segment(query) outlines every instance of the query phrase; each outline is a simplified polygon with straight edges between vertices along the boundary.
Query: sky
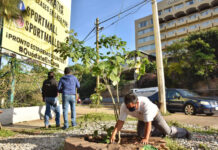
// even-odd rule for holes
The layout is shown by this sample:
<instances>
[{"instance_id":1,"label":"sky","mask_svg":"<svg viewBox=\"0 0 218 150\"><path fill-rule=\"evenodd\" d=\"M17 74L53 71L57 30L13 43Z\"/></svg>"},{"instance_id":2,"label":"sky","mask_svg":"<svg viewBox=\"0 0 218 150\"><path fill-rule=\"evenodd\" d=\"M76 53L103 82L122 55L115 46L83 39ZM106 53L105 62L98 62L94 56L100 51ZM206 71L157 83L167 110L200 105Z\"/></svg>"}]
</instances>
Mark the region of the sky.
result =
<instances>
[{"instance_id":1,"label":"sky","mask_svg":"<svg viewBox=\"0 0 218 150\"><path fill-rule=\"evenodd\" d=\"M79 40L83 40L90 31L94 27L97 16L99 18L100 22L109 18L139 3L144 0L72 0L71 15L71 24L70 28L77 32ZM148 15L152 14L151 1L141 6L139 10L137 6L137 8L129 11L128 12L100 25L100 26L105 28L102 32L101 30L99 38L102 34L108 36L115 35L123 40L127 42L127 50L135 50L135 20L142 18ZM89 37L85 43L86 47L87 46L95 47L94 43L96 39L94 31ZM106 27L116 20L120 20L112 26ZM125 15L131 12L135 12L123 18L121 18ZM161 0L157 0L158 3Z\"/></svg>"}]
</instances>

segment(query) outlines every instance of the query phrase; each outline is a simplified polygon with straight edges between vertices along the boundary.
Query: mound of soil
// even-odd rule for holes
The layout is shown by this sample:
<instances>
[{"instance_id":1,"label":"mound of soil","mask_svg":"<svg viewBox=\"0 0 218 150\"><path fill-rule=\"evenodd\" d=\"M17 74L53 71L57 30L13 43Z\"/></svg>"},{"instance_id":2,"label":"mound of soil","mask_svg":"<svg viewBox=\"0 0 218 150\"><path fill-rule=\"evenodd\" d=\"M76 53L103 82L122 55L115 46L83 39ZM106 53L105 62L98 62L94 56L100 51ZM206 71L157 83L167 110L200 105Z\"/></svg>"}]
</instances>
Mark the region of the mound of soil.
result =
<instances>
[{"instance_id":1,"label":"mound of soil","mask_svg":"<svg viewBox=\"0 0 218 150\"><path fill-rule=\"evenodd\" d=\"M107 147L108 150L155 150L155 148L159 150L168 150L168 149L165 144L167 143L162 139L159 137L151 137L149 141L149 145L146 146L140 143L140 141L141 139L134 135L122 135L120 144L117 143L113 144L108 144ZM105 141L105 136L107 135L100 135L96 137L86 135L84 139L92 143L103 143L101 142Z\"/></svg>"}]
</instances>

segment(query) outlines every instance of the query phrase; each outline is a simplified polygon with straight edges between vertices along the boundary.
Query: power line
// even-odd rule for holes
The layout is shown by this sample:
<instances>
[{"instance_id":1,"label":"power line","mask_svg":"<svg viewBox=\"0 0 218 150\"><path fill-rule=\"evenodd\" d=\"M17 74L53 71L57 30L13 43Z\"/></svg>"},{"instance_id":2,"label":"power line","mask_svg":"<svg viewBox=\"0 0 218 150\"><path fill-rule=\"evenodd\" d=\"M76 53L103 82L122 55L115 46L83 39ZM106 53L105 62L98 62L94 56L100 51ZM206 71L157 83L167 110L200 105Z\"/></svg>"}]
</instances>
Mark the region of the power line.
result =
<instances>
[{"instance_id":1,"label":"power line","mask_svg":"<svg viewBox=\"0 0 218 150\"><path fill-rule=\"evenodd\" d=\"M95 29L95 27L92 28L92 29L86 36L83 40L84 42L88 37Z\"/></svg>"},{"instance_id":2,"label":"power line","mask_svg":"<svg viewBox=\"0 0 218 150\"><path fill-rule=\"evenodd\" d=\"M113 22L109 25L102 30L104 30L108 28L121 20L131 14L133 14L137 12L140 8L143 8L141 7L145 5L142 5L138 8L136 8L138 9L133 12L131 12L122 17L117 20ZM146 3L147 4L149 1L146 2Z\"/></svg>"},{"instance_id":3,"label":"power line","mask_svg":"<svg viewBox=\"0 0 218 150\"><path fill-rule=\"evenodd\" d=\"M99 22L99 25L112 19L130 10L146 2L148 0L143 0L143 1L125 10L107 19L103 21Z\"/></svg>"},{"instance_id":4,"label":"power line","mask_svg":"<svg viewBox=\"0 0 218 150\"><path fill-rule=\"evenodd\" d=\"M110 24L110 25L105 28L105 29L117 22L122 19L129 15L134 13L138 11L143 5L141 4L146 3L146 4L151 0L143 0L143 1L139 3L134 5L135 6L132 6L129 8L121 12L120 12L117 14L109 18L104 20L104 21L99 22L99 25L108 21L124 13L137 7L140 6L135 12L128 13L128 14L120 18L114 22ZM84 42L85 40L88 41L86 40L95 29L95 27L92 28L92 29L86 36L83 40ZM92 37L88 39L88 40L94 37L93 35Z\"/></svg>"}]
</instances>

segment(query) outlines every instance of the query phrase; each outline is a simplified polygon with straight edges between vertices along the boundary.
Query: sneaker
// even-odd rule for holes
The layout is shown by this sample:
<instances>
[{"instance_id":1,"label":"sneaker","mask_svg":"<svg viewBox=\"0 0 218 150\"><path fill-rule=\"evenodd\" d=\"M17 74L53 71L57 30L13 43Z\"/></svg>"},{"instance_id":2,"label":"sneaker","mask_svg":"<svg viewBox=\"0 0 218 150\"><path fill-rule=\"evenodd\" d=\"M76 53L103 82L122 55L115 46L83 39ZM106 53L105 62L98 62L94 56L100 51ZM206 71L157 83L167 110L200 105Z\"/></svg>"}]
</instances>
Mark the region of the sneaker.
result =
<instances>
[{"instance_id":1,"label":"sneaker","mask_svg":"<svg viewBox=\"0 0 218 150\"><path fill-rule=\"evenodd\" d=\"M51 125L45 125L45 127L46 129L51 128Z\"/></svg>"},{"instance_id":2,"label":"sneaker","mask_svg":"<svg viewBox=\"0 0 218 150\"><path fill-rule=\"evenodd\" d=\"M186 137L189 141L190 140L192 139L192 133L191 133L188 131L187 130Z\"/></svg>"},{"instance_id":3,"label":"sneaker","mask_svg":"<svg viewBox=\"0 0 218 150\"><path fill-rule=\"evenodd\" d=\"M64 127L61 129L66 130L69 128L64 126Z\"/></svg>"}]
</instances>

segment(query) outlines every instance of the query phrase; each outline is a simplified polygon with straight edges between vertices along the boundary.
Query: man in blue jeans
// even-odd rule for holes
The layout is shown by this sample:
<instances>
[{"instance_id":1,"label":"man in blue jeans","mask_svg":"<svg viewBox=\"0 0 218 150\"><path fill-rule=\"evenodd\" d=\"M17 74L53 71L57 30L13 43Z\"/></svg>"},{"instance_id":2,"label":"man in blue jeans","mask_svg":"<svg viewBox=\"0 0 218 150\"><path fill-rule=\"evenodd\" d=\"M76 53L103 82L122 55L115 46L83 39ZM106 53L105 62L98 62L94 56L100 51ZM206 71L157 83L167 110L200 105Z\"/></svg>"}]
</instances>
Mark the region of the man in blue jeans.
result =
<instances>
[{"instance_id":1,"label":"man in blue jeans","mask_svg":"<svg viewBox=\"0 0 218 150\"><path fill-rule=\"evenodd\" d=\"M71 71L69 67L66 67L64 71L65 76L63 76L60 80L58 85L58 89L59 93L62 93L62 102L63 113L64 121L64 125L63 129L65 130L65 129L69 128L68 119L68 109L70 103L71 115L71 124L72 126L76 126L76 112L75 108L76 100L76 88L79 88L80 86L80 84L78 80L75 76L71 74Z\"/></svg>"},{"instance_id":2,"label":"man in blue jeans","mask_svg":"<svg viewBox=\"0 0 218 150\"><path fill-rule=\"evenodd\" d=\"M44 118L45 128L49 128L50 127L49 123L49 119L51 115L51 109L52 107L55 113L56 127L59 127L60 125L60 108L58 104L58 98L57 100L58 92L57 86L58 84L54 77L54 73L53 72L49 72L48 75L48 79L46 79L43 83L42 89L42 93L43 101L47 102L46 103L46 109Z\"/></svg>"}]
</instances>

